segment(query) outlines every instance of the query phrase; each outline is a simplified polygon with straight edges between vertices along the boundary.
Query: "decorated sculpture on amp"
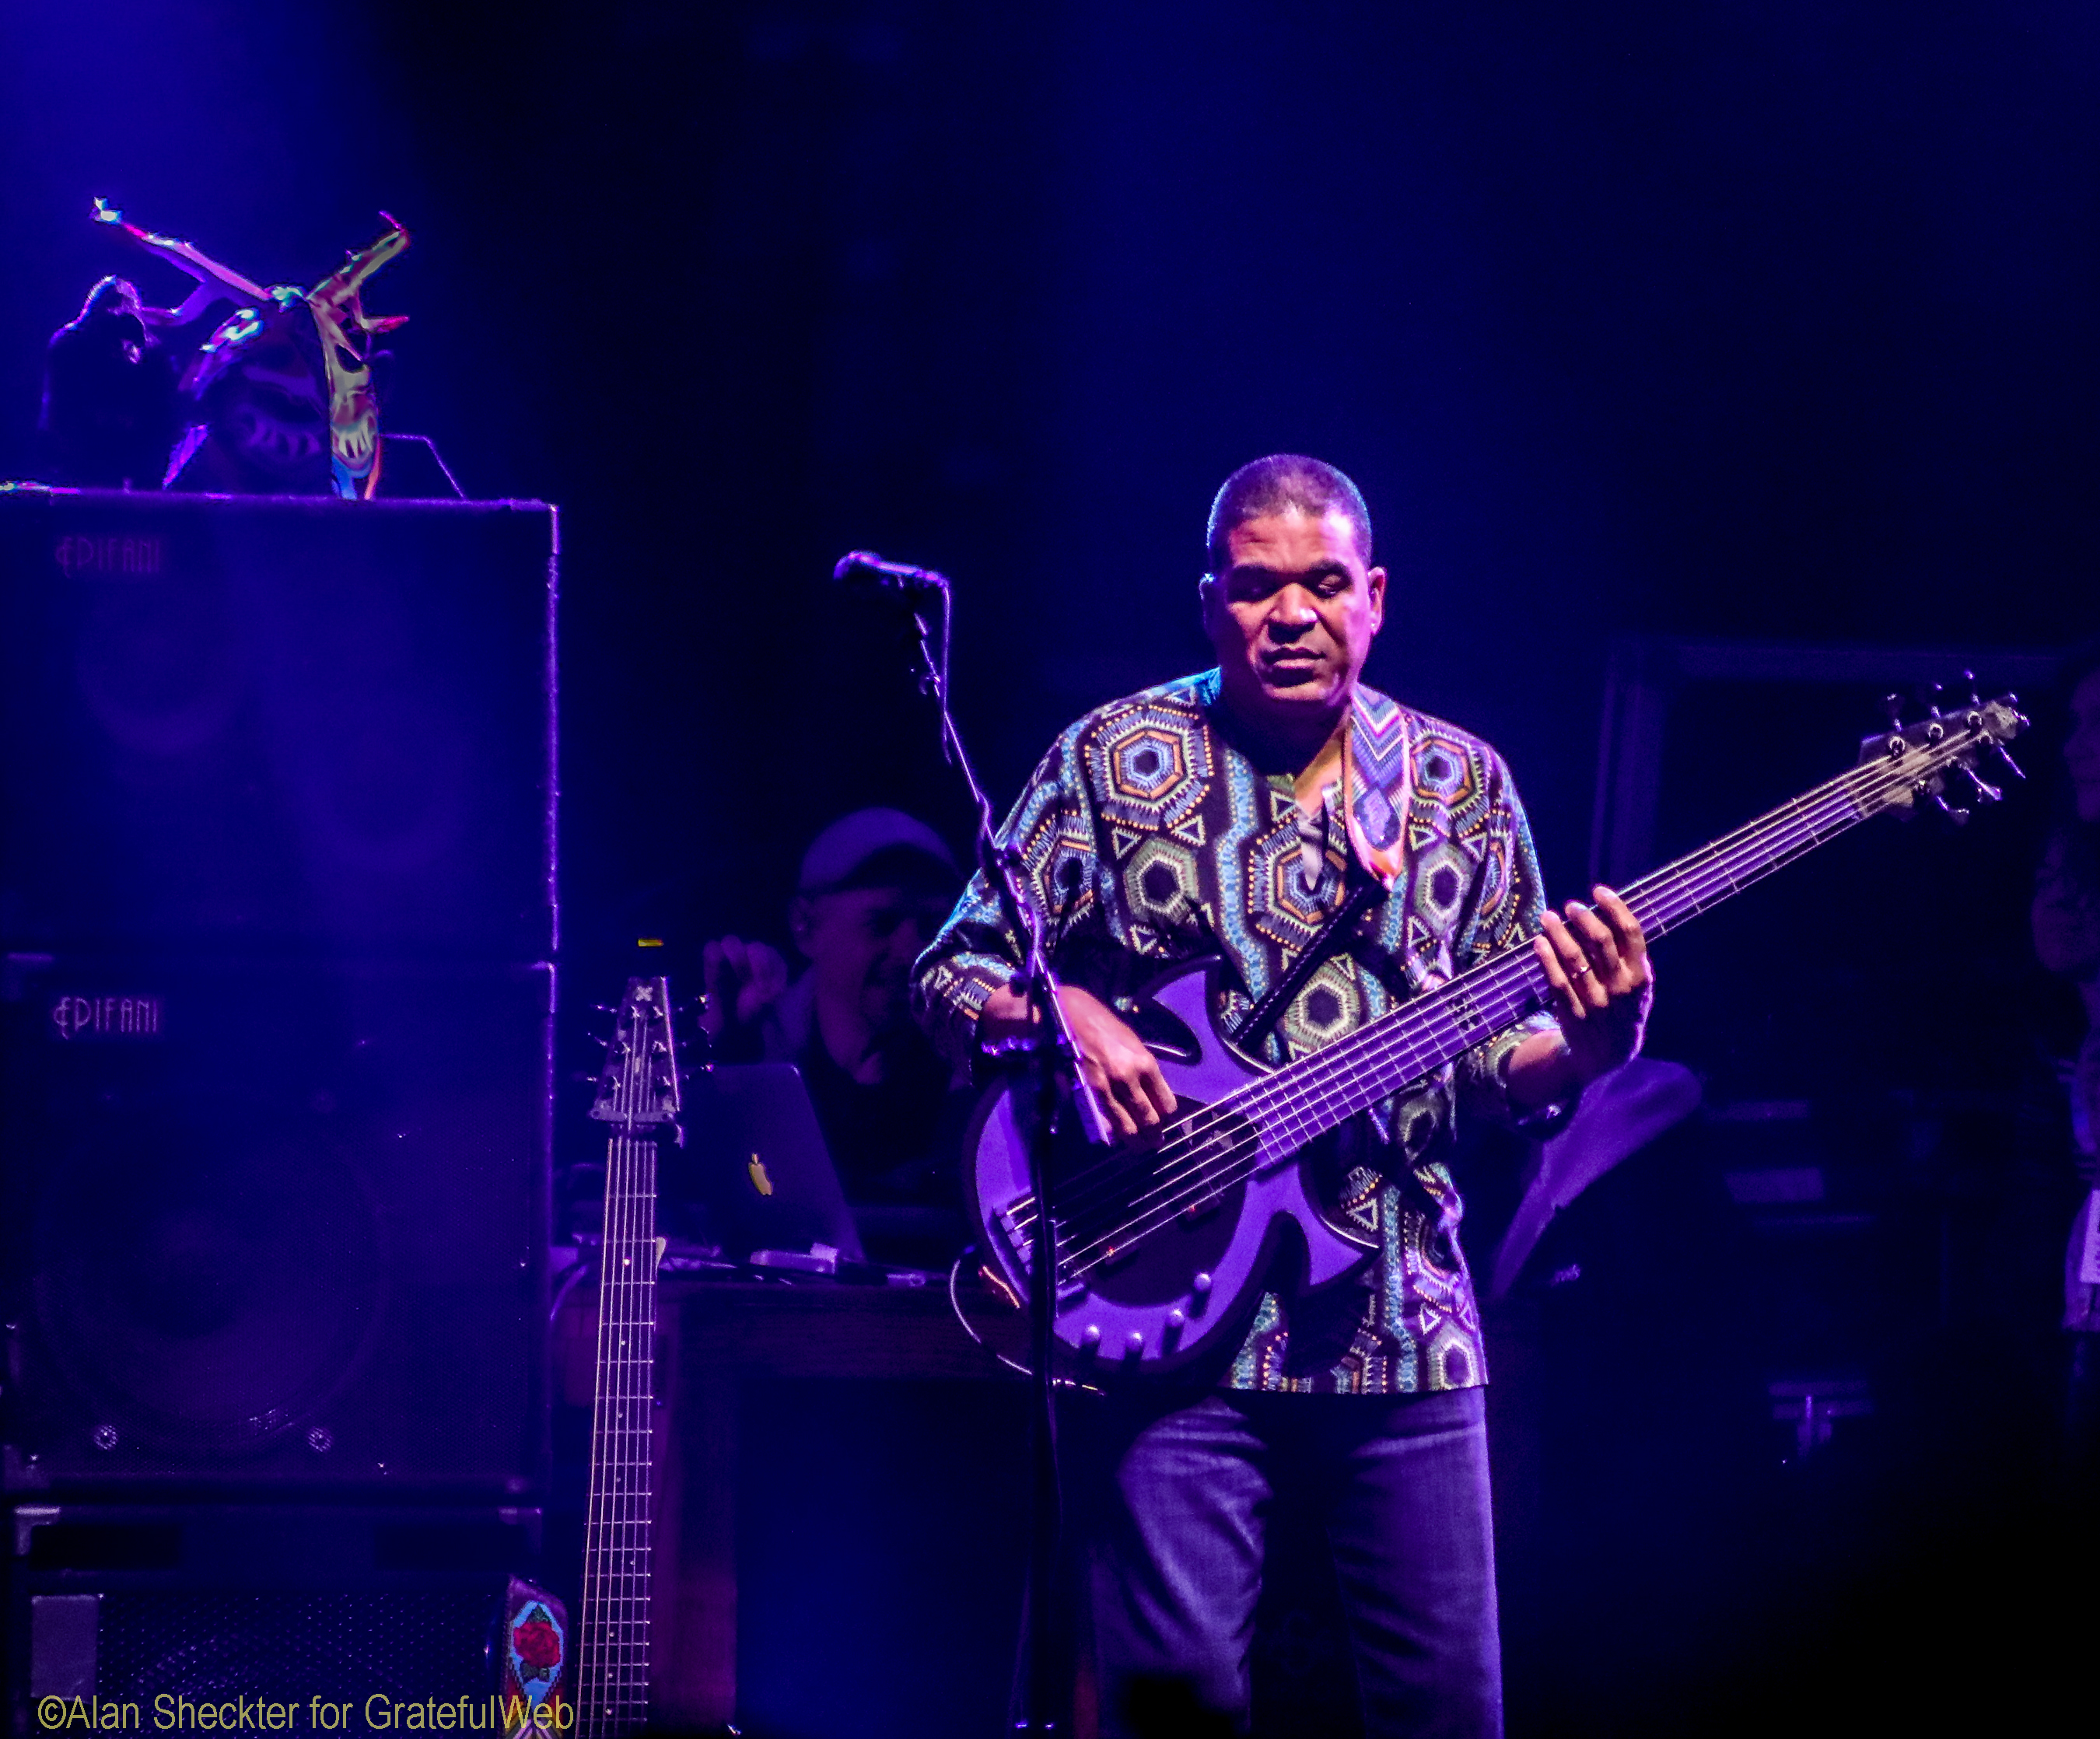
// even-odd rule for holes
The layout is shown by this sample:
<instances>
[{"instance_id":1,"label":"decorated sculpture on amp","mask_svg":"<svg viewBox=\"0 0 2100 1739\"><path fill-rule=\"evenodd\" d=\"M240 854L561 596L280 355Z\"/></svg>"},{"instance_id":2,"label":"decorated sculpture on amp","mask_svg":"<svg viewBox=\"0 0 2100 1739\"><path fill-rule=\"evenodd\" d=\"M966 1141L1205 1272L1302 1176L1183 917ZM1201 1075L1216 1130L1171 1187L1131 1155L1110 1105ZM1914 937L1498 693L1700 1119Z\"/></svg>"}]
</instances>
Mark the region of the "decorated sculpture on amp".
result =
<instances>
[{"instance_id":1,"label":"decorated sculpture on amp","mask_svg":"<svg viewBox=\"0 0 2100 1739\"><path fill-rule=\"evenodd\" d=\"M197 287L179 306L148 307L129 282L112 276L98 284L80 318L53 336L42 418L54 481L86 485L152 487L214 493L323 494L368 500L378 492L384 455L371 341L408 317L368 315L361 300L366 281L409 245L409 232L386 213L386 232L307 291L289 285L264 287L183 241L143 231L100 199L94 218L194 280ZM234 310L200 340L205 316L230 303ZM141 448L161 452L160 475L148 479Z\"/></svg>"}]
</instances>

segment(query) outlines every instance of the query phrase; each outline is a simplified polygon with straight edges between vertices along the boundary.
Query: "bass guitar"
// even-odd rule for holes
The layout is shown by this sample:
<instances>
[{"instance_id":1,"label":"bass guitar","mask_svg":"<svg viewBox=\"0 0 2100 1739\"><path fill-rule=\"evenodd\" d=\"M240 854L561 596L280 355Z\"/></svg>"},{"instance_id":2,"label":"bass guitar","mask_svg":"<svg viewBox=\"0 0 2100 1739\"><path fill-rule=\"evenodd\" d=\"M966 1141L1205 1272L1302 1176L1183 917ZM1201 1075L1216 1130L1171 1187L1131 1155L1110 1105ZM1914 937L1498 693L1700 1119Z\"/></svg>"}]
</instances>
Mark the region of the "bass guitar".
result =
<instances>
[{"instance_id":1,"label":"bass guitar","mask_svg":"<svg viewBox=\"0 0 2100 1739\"><path fill-rule=\"evenodd\" d=\"M1133 1024L1155 1053L1178 1107L1152 1143L1118 1148L1090 1147L1057 1119L1050 1166L1057 1269L1053 1339L1083 1370L1165 1374L1193 1362L1245 1321L1292 1228L1303 1245L1304 1285L1318 1288L1357 1270L1374 1247L1365 1233L1329 1217L1316 1203L1296 1156L1317 1137L1549 1004L1545 971L1528 946L1491 957L1319 1051L1271 1070L1233 1046L1216 1022L1221 964L1202 960L1176 969L1141 996ZM1855 767L1621 890L1652 941L1873 814L1944 800L1944 779L1959 770L1985 801L2000 794L1974 773L1979 757L2009 743L2027 723L2008 695L1868 737ZM1020 1298L1028 1297L1035 1217L1030 1153L1035 1094L1012 1080L993 1086L980 1106L966 1145L966 1176L982 1246Z\"/></svg>"},{"instance_id":2,"label":"bass guitar","mask_svg":"<svg viewBox=\"0 0 2100 1739\"><path fill-rule=\"evenodd\" d=\"M576 1699L581 1739L609 1739L643 1730L648 1715L651 1648L653 1364L659 1245L655 1233L657 1142L677 1132L680 1093L666 978L629 979L590 1115L610 1124L600 1262L598 1328Z\"/></svg>"}]
</instances>

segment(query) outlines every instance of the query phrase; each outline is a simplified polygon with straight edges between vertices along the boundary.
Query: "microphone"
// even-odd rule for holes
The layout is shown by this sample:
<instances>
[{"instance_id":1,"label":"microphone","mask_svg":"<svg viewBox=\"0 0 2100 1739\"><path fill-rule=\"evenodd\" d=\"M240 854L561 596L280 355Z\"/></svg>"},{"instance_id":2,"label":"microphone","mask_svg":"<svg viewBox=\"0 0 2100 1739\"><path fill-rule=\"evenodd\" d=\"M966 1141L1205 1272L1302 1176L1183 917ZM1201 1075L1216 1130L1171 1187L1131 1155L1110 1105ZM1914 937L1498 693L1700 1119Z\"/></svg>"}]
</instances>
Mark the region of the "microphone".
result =
<instances>
[{"instance_id":1,"label":"microphone","mask_svg":"<svg viewBox=\"0 0 2100 1739\"><path fill-rule=\"evenodd\" d=\"M855 550L842 557L834 567L834 582L858 585L867 589L911 595L924 592L946 592L948 589L949 580L936 571L886 560L871 551Z\"/></svg>"}]
</instances>

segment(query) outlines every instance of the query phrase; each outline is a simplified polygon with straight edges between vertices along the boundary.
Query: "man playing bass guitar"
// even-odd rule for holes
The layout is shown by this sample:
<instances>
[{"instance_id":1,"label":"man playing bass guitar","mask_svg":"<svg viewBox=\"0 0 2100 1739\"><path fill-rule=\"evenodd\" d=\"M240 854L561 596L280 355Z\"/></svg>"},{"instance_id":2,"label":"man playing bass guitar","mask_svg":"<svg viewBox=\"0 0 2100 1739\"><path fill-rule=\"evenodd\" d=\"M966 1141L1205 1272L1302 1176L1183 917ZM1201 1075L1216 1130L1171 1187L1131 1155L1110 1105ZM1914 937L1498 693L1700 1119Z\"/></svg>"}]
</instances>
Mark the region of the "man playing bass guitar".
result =
<instances>
[{"instance_id":1,"label":"man playing bass guitar","mask_svg":"<svg viewBox=\"0 0 2100 1739\"><path fill-rule=\"evenodd\" d=\"M1281 1479L1316 1481L1349 1619L1367 1733L1499 1734L1502 1718L1479 1314L1458 1238L1462 1205L1443 1157L1459 1112L1552 1128L1587 1084L1635 1054L1652 990L1641 927L1613 892L1551 914L1515 785L1493 749L1452 726L1406 708L1358 681L1388 601L1362 497L1342 473L1313 458L1278 454L1235 471L1212 505L1200 606L1219 667L1096 708L1058 738L1004 825L1026 863L1083 1066L1125 1143L1144 1144L1176 1108L1158 1062L1117 1005L1178 961L1220 956L1221 1025L1239 1029L1245 1049L1271 1065L1316 1052L1485 957L1529 942L1542 964L1555 1003L1313 1143L1299 1162L1324 1213L1361 1235L1368 1258L1335 1284L1296 1291L1282 1271L1209 1362L1112 1397L1114 1448L1088 1573L1105 1732L1123 1732L1132 1698L1160 1689L1243 1727L1269 1496ZM916 1007L936 1041L959 1059L1026 1028L1027 1002L1012 986L1021 953L981 875L916 968ZM1312 951L1318 964L1279 1009L1265 995Z\"/></svg>"}]
</instances>

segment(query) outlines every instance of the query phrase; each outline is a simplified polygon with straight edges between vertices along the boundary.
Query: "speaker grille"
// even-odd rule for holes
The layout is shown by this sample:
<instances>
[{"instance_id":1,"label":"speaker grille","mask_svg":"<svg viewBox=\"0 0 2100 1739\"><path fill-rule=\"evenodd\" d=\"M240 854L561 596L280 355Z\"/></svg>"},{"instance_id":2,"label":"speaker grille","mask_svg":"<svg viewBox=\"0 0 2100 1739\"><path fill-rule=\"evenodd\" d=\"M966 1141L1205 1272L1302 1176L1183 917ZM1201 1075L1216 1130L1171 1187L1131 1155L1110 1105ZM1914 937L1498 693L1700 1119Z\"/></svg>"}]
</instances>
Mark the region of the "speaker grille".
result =
<instances>
[{"instance_id":1,"label":"speaker grille","mask_svg":"<svg viewBox=\"0 0 2100 1739\"><path fill-rule=\"evenodd\" d=\"M316 1696L354 1705L347 1731L362 1730L364 1700L377 1692L398 1701L486 1697L496 1688L490 1648L501 1614L501 1591L404 1591L361 1594L294 1594L281 1592L125 1591L103 1594L98 1637L96 1695L140 1703L148 1724L152 1720L152 1698L165 1694L190 1698L251 1697L304 1703Z\"/></svg>"},{"instance_id":2,"label":"speaker grille","mask_svg":"<svg viewBox=\"0 0 2100 1739\"><path fill-rule=\"evenodd\" d=\"M37 1328L60 1375L96 1416L96 1429L187 1462L245 1455L316 1416L361 1370L386 1317L392 1262L373 1185L345 1142L315 1118L173 1126L121 1107L60 1128L37 1217L33 1265Z\"/></svg>"}]
</instances>

